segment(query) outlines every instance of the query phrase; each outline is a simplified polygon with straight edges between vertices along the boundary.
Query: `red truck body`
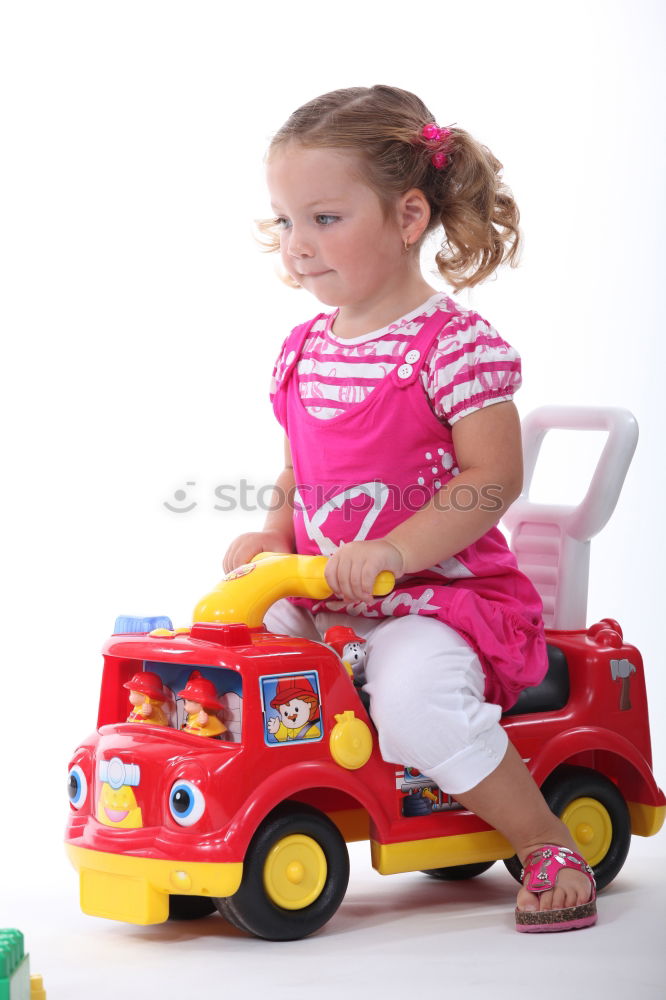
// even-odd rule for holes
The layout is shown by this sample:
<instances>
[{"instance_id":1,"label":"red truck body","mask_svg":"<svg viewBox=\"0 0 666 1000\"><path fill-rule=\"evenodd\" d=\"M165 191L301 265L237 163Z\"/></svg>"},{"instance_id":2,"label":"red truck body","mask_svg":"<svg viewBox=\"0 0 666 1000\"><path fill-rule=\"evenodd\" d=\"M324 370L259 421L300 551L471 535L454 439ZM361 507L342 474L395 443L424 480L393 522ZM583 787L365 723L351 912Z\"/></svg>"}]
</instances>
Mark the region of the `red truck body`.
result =
<instances>
[{"instance_id":1,"label":"red truck body","mask_svg":"<svg viewBox=\"0 0 666 1000\"><path fill-rule=\"evenodd\" d=\"M178 633L115 635L107 642L97 729L77 750L70 766L82 772L87 795L73 803L66 836L70 856L81 874L82 907L90 913L142 923L166 920L175 896L229 900L240 887L251 841L276 810L308 808L330 819L346 840L370 839L373 865L384 874L410 870L450 869L510 858L514 851L502 837L408 766L388 764L380 756L375 728L339 655L322 643L271 634L261 628L209 623ZM624 643L618 623L606 619L586 630L550 632L552 690L531 689L527 696L538 706L539 696L561 706L533 711L528 699L502 718L505 728L539 785L554 788L577 777L584 781L574 797L573 833L605 884L617 873L603 871L609 854L618 855L617 843L606 843L608 805L586 807L585 780L598 775L616 788L628 811L631 833L654 834L663 823L665 800L652 775L649 724L642 658L635 647ZM194 668L213 678L220 695L233 694L237 728L215 741L167 727L126 722L128 706L126 683L141 669L157 671L174 695ZM317 737L278 742L268 731L269 699L279 678L307 678L319 699ZM173 789L200 799L185 820L173 807ZM110 781L122 795L129 787L135 801L106 808ZM618 846L622 862L629 842Z\"/></svg>"}]
</instances>

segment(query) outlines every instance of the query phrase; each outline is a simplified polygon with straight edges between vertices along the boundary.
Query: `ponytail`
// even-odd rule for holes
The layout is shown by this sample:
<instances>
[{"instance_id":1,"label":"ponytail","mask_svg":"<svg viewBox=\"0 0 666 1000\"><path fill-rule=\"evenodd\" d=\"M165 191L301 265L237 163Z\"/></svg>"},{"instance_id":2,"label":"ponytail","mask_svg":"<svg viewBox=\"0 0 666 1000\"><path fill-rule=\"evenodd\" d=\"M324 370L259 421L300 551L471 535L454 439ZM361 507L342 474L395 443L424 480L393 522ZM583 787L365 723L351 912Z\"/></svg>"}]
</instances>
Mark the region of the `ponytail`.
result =
<instances>
[{"instance_id":1,"label":"ponytail","mask_svg":"<svg viewBox=\"0 0 666 1000\"><path fill-rule=\"evenodd\" d=\"M504 261L515 268L521 244L518 207L510 190L501 180L502 165L488 148L482 145L464 130L453 128L447 142L447 165L440 170L432 169L424 190L431 207L432 215L426 234L442 226L444 237L435 258L436 266L444 280L456 290L475 285L488 278Z\"/></svg>"}]
</instances>

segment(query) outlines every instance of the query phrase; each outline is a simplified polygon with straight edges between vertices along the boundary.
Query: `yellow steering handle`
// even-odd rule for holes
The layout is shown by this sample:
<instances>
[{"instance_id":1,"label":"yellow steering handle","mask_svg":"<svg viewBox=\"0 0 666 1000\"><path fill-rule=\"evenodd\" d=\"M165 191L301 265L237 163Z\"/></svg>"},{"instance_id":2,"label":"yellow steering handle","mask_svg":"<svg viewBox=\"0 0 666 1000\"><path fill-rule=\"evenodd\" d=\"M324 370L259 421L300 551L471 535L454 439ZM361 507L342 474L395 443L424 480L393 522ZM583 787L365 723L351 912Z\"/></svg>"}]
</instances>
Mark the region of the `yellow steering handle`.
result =
<instances>
[{"instance_id":1,"label":"yellow steering handle","mask_svg":"<svg viewBox=\"0 0 666 1000\"><path fill-rule=\"evenodd\" d=\"M251 561L226 575L214 589L200 600L194 610L194 622L232 623L243 623L251 627L261 627L266 612L271 605L281 598L289 596L322 599L332 596L333 592L327 582L324 573L329 557L283 554L262 552ZM391 592L395 585L395 576L385 570L377 576L373 588L374 596L383 596Z\"/></svg>"}]
</instances>

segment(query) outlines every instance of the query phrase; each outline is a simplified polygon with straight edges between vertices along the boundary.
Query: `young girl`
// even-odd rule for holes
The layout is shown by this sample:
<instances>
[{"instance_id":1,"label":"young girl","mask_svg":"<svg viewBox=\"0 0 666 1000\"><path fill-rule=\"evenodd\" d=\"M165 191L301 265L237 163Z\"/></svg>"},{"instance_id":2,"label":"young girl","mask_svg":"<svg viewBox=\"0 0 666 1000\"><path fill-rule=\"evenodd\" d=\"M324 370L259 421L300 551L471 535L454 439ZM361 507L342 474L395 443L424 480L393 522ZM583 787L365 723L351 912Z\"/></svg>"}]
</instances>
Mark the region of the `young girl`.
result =
<instances>
[{"instance_id":1,"label":"young girl","mask_svg":"<svg viewBox=\"0 0 666 1000\"><path fill-rule=\"evenodd\" d=\"M499 177L501 165L491 152L458 127L441 128L417 96L394 87L340 89L316 98L295 111L272 140L267 157L267 181L276 218L259 225L281 257L290 284L308 289L322 304L334 308L295 328L285 341L274 371L273 406L285 433L285 466L277 481L277 496L294 498L269 514L263 532L240 535L224 558L227 573L264 550L330 555L326 575L335 596L329 600L289 599L276 602L265 621L271 631L320 639L331 625L351 626L365 641L364 681L384 760L414 766L508 838L526 870L515 910L518 930L560 930L592 924L596 919L594 879L564 824L553 815L498 720L524 687L540 682L548 667L540 598L521 571L496 524L522 488L520 421L512 397L521 380L519 356L487 322L423 280L418 252L427 236L443 227L443 243L435 258L440 273L456 290L476 284L518 253L518 209ZM384 569L396 575L395 591L384 599L372 597L372 581Z\"/></svg>"}]
</instances>

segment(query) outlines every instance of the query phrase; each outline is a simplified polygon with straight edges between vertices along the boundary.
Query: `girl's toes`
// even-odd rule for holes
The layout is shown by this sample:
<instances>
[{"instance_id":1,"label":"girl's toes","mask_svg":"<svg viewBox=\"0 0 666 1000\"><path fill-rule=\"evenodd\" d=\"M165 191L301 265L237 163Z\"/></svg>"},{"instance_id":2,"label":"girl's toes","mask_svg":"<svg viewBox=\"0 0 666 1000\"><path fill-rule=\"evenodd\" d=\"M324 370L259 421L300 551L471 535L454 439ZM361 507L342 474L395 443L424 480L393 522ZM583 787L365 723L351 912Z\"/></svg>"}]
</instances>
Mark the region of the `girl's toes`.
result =
<instances>
[{"instance_id":1,"label":"girl's toes","mask_svg":"<svg viewBox=\"0 0 666 1000\"><path fill-rule=\"evenodd\" d=\"M528 891L524 888L521 888L518 893L516 904L518 909L522 911L537 911L539 908L539 901L537 895Z\"/></svg>"},{"instance_id":2,"label":"girl's toes","mask_svg":"<svg viewBox=\"0 0 666 1000\"><path fill-rule=\"evenodd\" d=\"M517 898L517 909L527 911L537 911L552 908L552 903L553 891L542 892L538 894L530 892L523 887L519 892Z\"/></svg>"},{"instance_id":3,"label":"girl's toes","mask_svg":"<svg viewBox=\"0 0 666 1000\"><path fill-rule=\"evenodd\" d=\"M588 901L591 895L591 889L589 880L578 873L562 872L562 877L554 889L535 894L522 887L519 891L517 898L517 906L519 910L532 911L568 908L583 904Z\"/></svg>"},{"instance_id":4,"label":"girl's toes","mask_svg":"<svg viewBox=\"0 0 666 1000\"><path fill-rule=\"evenodd\" d=\"M554 893L553 889L539 894L538 898L539 900L539 905L538 909L544 910L548 910L553 908L554 904L553 901Z\"/></svg>"},{"instance_id":5,"label":"girl's toes","mask_svg":"<svg viewBox=\"0 0 666 1000\"><path fill-rule=\"evenodd\" d=\"M574 899L572 905L581 905L589 901L592 895L592 886L589 880L586 876L578 876L577 890L574 894Z\"/></svg>"},{"instance_id":6,"label":"girl's toes","mask_svg":"<svg viewBox=\"0 0 666 1000\"><path fill-rule=\"evenodd\" d=\"M569 888L566 893L566 901L563 905L566 907L574 907L587 901L586 893L577 891L575 888Z\"/></svg>"},{"instance_id":7,"label":"girl's toes","mask_svg":"<svg viewBox=\"0 0 666 1000\"><path fill-rule=\"evenodd\" d=\"M575 899L575 892L568 894L566 890L563 888L557 886L552 892L552 898L551 909L560 909L573 904L567 903L567 896L570 895Z\"/></svg>"},{"instance_id":8,"label":"girl's toes","mask_svg":"<svg viewBox=\"0 0 666 1000\"><path fill-rule=\"evenodd\" d=\"M555 898L554 907L561 908L566 908L584 904L588 901L591 895L591 885L589 879L581 873L570 870L560 872L557 885L554 891Z\"/></svg>"}]
</instances>

